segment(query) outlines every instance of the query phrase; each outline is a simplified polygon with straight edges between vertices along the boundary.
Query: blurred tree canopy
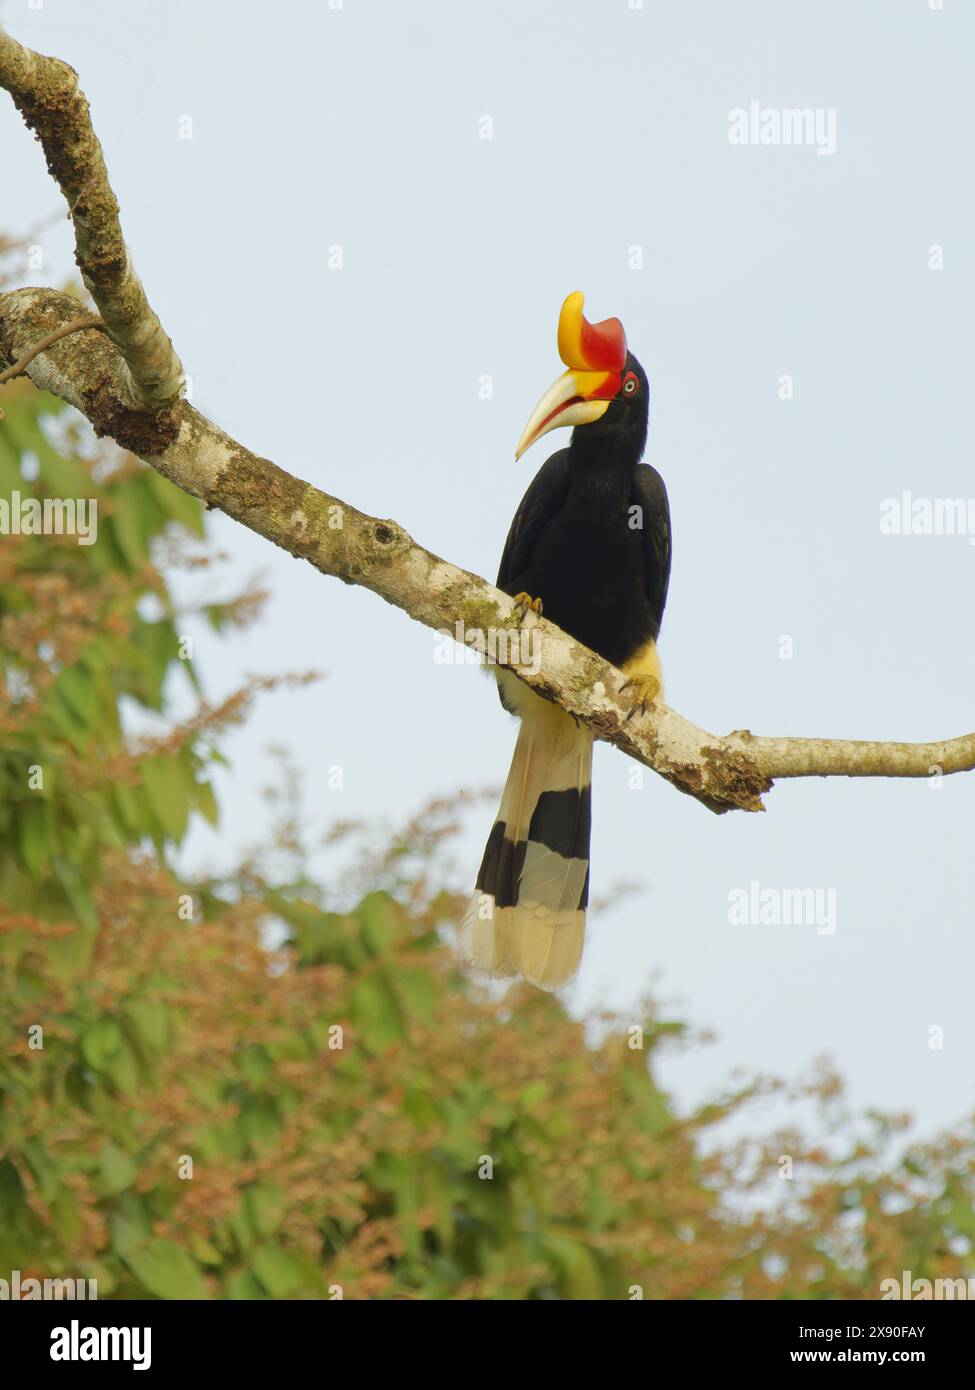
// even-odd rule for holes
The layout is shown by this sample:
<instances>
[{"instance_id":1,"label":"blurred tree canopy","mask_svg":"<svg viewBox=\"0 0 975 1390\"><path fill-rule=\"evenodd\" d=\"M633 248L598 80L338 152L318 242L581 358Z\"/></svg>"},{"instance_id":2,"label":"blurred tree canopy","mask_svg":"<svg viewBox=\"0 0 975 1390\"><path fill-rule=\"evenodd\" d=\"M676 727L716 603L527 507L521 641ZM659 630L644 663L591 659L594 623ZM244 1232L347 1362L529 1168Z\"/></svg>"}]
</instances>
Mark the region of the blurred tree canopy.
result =
<instances>
[{"instance_id":1,"label":"blurred tree canopy","mask_svg":"<svg viewBox=\"0 0 975 1390\"><path fill-rule=\"evenodd\" d=\"M379 848L371 841L357 852L358 896L312 882L287 784L268 814L268 846L218 881L187 881L172 866L195 816L218 817L210 775L226 728L245 714L252 687L214 709L203 702L171 586L172 567L210 564L200 506L132 457L93 446L57 403L21 380L0 389L0 495L98 498L98 543L82 547L74 537L0 535L0 1276L97 1278L99 1298L876 1298L883 1277L956 1278L973 1274L975 1133L970 1123L930 1144L909 1141L903 1117L849 1114L839 1081L825 1067L799 1086L760 1077L728 1089L693 1113L679 1113L657 1079L662 1048L701 1045L683 1024L659 1017L575 1020L557 999L529 989L484 989L462 971L450 945L457 899L444 889L443 851L459 809L449 801L428 809ZM752 1107L769 1095L801 1104L804 1126L751 1139ZM253 614L254 595L196 610L221 632ZM197 694L191 717L171 716L178 681Z\"/></svg>"}]
</instances>

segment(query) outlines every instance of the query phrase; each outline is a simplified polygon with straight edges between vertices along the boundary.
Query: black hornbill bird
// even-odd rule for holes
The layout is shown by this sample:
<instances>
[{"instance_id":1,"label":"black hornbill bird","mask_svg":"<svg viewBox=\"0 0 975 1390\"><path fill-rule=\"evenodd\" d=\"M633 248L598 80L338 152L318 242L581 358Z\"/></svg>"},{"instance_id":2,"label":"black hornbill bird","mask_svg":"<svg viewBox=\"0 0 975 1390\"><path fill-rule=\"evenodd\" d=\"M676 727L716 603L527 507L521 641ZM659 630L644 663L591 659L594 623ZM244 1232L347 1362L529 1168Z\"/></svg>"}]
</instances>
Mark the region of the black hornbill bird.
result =
<instances>
[{"instance_id":1,"label":"black hornbill bird","mask_svg":"<svg viewBox=\"0 0 975 1390\"><path fill-rule=\"evenodd\" d=\"M634 695L632 712L643 709L662 692L656 643L666 602L671 562L671 531L667 490L658 472L641 461L648 430L649 383L642 367L630 352L618 318L591 325L583 315L583 294L575 291L563 303L558 330L558 351L567 369L536 405L515 452L518 459L540 436L557 427L574 425L570 446L552 455L539 471L518 508L504 545L497 585L514 599L522 619L531 608L624 671ZM498 816L487 843L472 901L460 929L471 962L490 975L521 976L542 989L556 989L570 979L580 965L588 900L592 746L592 733L562 709L536 695L510 672L497 668L501 704L522 721Z\"/></svg>"}]
</instances>

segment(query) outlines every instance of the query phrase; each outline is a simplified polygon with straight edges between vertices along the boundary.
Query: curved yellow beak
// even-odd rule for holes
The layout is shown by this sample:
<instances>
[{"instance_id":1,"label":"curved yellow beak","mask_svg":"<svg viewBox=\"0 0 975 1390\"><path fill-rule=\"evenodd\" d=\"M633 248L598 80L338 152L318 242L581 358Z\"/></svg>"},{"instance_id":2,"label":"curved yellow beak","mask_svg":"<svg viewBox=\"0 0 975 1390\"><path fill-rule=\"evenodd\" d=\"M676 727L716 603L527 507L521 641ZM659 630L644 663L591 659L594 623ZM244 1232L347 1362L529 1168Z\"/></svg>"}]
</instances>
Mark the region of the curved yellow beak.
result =
<instances>
[{"instance_id":1,"label":"curved yellow beak","mask_svg":"<svg viewBox=\"0 0 975 1390\"><path fill-rule=\"evenodd\" d=\"M619 381L618 374L602 371L586 371L569 369L545 392L533 411L517 445L515 453L516 461L537 440L552 429L594 422L604 415L616 390L606 389Z\"/></svg>"}]
</instances>

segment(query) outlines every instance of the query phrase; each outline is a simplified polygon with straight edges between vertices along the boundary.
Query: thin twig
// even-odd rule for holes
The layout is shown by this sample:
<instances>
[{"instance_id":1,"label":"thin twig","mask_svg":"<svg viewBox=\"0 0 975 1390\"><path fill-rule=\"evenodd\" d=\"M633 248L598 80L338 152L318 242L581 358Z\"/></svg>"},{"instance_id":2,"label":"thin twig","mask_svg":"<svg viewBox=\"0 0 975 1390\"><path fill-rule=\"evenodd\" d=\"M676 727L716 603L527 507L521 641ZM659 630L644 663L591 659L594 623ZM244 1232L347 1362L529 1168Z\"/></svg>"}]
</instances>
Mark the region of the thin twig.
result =
<instances>
[{"instance_id":1,"label":"thin twig","mask_svg":"<svg viewBox=\"0 0 975 1390\"><path fill-rule=\"evenodd\" d=\"M22 374L30 363L41 353L61 339L72 333L89 328L106 329L103 320L97 315L87 315L73 320L48 334L42 338L16 362L0 373L0 386Z\"/></svg>"}]
</instances>

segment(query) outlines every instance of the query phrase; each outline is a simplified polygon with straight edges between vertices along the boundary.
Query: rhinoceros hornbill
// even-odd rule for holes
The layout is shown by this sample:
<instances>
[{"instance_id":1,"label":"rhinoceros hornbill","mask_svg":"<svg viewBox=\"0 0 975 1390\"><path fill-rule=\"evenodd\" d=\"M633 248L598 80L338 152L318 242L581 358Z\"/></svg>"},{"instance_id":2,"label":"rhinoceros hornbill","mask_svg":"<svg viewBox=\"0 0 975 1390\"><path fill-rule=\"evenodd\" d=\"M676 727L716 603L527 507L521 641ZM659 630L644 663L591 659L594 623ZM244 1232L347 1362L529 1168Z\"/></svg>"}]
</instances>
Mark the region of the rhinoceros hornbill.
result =
<instances>
[{"instance_id":1,"label":"rhinoceros hornbill","mask_svg":"<svg viewBox=\"0 0 975 1390\"><path fill-rule=\"evenodd\" d=\"M518 508L504 545L497 585L514 599L522 622L532 608L623 671L633 695L632 713L644 709L662 690L656 643L666 602L671 562L671 528L666 488L656 469L641 463L648 427L648 378L629 349L618 318L591 325L583 315L583 294L577 291L564 300L558 326L558 352L567 369L538 402L517 446L516 459L544 434L557 427L574 426L569 446L552 455L539 471ZM496 821L488 840L471 903L461 925L461 938L471 962L489 975L522 977L545 990L565 985L578 968L582 953L589 885L592 734L569 714L535 694L509 670L496 669L502 704L522 722Z\"/></svg>"}]
</instances>

